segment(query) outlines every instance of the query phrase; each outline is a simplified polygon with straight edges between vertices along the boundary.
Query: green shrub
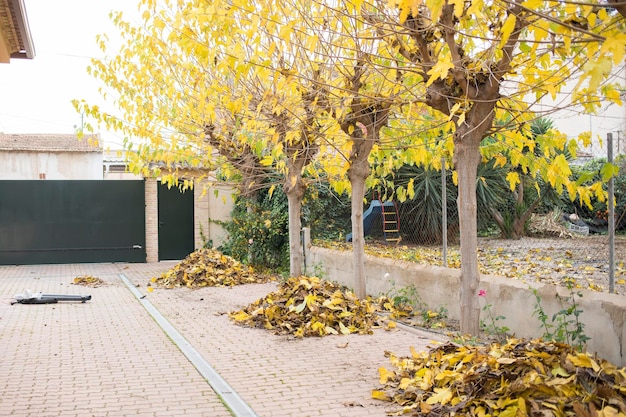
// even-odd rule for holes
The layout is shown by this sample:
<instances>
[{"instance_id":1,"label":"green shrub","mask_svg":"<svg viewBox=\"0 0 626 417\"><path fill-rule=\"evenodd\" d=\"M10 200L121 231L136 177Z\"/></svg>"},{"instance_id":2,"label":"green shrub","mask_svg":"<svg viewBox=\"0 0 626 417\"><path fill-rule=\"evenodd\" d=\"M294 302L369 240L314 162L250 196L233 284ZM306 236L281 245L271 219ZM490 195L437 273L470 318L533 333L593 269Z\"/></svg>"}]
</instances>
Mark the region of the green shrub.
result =
<instances>
[{"instance_id":1,"label":"green shrub","mask_svg":"<svg viewBox=\"0 0 626 417\"><path fill-rule=\"evenodd\" d=\"M271 194L268 187L259 191L253 199L237 197L230 221L219 222L228 232L228 239L219 249L224 253L240 261L259 269L269 269L276 273L287 273L289 269L289 234L288 205L287 196L278 183ZM350 230L350 204L346 196L337 196L324 184L315 184L308 188L303 199L302 214L302 226L310 226L312 238L334 239Z\"/></svg>"}]
</instances>

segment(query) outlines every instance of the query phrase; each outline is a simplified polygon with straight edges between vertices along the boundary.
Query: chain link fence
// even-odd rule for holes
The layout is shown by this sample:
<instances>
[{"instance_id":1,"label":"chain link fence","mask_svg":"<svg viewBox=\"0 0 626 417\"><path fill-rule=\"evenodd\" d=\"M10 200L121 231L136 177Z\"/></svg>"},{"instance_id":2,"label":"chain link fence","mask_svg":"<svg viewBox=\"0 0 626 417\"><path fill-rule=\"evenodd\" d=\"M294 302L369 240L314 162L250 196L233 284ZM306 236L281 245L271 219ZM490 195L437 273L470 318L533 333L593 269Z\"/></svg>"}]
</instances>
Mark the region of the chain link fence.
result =
<instances>
[{"instance_id":1,"label":"chain link fence","mask_svg":"<svg viewBox=\"0 0 626 417\"><path fill-rule=\"evenodd\" d=\"M480 167L478 183L478 254L481 273L504 276L529 281L538 281L600 291L607 291L626 294L626 163L623 143L613 142L613 155L608 154L608 142L598 143L581 153L576 161L572 161L573 170L600 170L605 160L613 158L620 169L620 175L613 180L612 191L607 183L604 188L615 195L613 207L606 201L595 201L591 209L542 188L538 203L533 203L537 196L534 184L527 184L526 191L528 195L520 204L506 184L493 182L504 177L498 172L490 173L489 166ZM373 212L367 220L372 222L366 237L369 245L384 245L404 251L416 251L415 259L425 259L432 264L460 267L459 240L459 215L456 203L457 190L452 181L450 172L445 173L443 181L441 172L425 171L411 166L407 177L414 178L415 198L409 201L395 203L401 239L399 243L386 241L384 214ZM505 192L505 196L491 201L493 195L480 187L486 184ZM511 238L516 233L509 233L516 221L522 224L522 233ZM613 218L614 233L610 233L611 217ZM528 208L532 214L523 219Z\"/></svg>"}]
</instances>

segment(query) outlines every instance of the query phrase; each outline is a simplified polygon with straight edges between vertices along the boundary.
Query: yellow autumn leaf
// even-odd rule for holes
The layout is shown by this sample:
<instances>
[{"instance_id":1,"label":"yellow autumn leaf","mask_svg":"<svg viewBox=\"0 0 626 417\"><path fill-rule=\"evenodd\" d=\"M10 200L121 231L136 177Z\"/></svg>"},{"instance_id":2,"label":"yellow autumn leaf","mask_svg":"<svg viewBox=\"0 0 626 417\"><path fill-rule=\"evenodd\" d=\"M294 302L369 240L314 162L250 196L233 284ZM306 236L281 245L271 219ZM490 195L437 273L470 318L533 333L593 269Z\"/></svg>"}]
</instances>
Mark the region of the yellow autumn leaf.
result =
<instances>
[{"instance_id":1,"label":"yellow autumn leaf","mask_svg":"<svg viewBox=\"0 0 626 417\"><path fill-rule=\"evenodd\" d=\"M585 72L589 77L589 84L588 86L589 90L593 91L599 88L600 85L606 78L610 73L613 67L612 61L609 57L603 56L596 60L588 62L583 68ZM576 87L577 90L584 79L582 76L581 79Z\"/></svg>"},{"instance_id":2,"label":"yellow autumn leaf","mask_svg":"<svg viewBox=\"0 0 626 417\"><path fill-rule=\"evenodd\" d=\"M513 191L514 191L517 186L520 182L520 178L518 173L513 171L506 174L506 181L507 181L512 192Z\"/></svg>"},{"instance_id":3,"label":"yellow autumn leaf","mask_svg":"<svg viewBox=\"0 0 626 417\"><path fill-rule=\"evenodd\" d=\"M350 334L351 332L351 330L347 327L340 321L337 323L339 324L340 332L344 335Z\"/></svg>"},{"instance_id":4,"label":"yellow autumn leaf","mask_svg":"<svg viewBox=\"0 0 626 417\"><path fill-rule=\"evenodd\" d=\"M452 391L448 388L434 388L434 394L428 398L425 402L431 405L437 404L444 405L450 401L453 395Z\"/></svg>"},{"instance_id":5,"label":"yellow autumn leaf","mask_svg":"<svg viewBox=\"0 0 626 417\"><path fill-rule=\"evenodd\" d=\"M458 18L462 16L463 15L465 2L464 0L449 0L449 4L454 5L454 15Z\"/></svg>"},{"instance_id":6,"label":"yellow autumn leaf","mask_svg":"<svg viewBox=\"0 0 626 417\"><path fill-rule=\"evenodd\" d=\"M412 380L409 378L404 377L406 378L402 378L398 387L400 388L398 389L406 390L408 386L412 383Z\"/></svg>"},{"instance_id":7,"label":"yellow autumn leaf","mask_svg":"<svg viewBox=\"0 0 626 417\"><path fill-rule=\"evenodd\" d=\"M596 373L600 370L599 366L591 357L584 353L581 353L576 355L570 354L567 355L568 360L570 360L574 366L586 368L592 368Z\"/></svg>"},{"instance_id":8,"label":"yellow autumn leaf","mask_svg":"<svg viewBox=\"0 0 626 417\"><path fill-rule=\"evenodd\" d=\"M238 322L242 322L247 320L251 317L247 313L243 311L239 311L239 312L233 315L232 317L234 320Z\"/></svg>"},{"instance_id":9,"label":"yellow autumn leaf","mask_svg":"<svg viewBox=\"0 0 626 417\"><path fill-rule=\"evenodd\" d=\"M319 334L320 335L324 335L326 326L321 322L316 322L311 325L311 327L312 331Z\"/></svg>"},{"instance_id":10,"label":"yellow autumn leaf","mask_svg":"<svg viewBox=\"0 0 626 417\"><path fill-rule=\"evenodd\" d=\"M601 52L608 53L612 54L613 60L613 64L617 65L623 61L624 57L624 45L626 41L626 34L622 33L618 33L608 38L602 43Z\"/></svg>"},{"instance_id":11,"label":"yellow autumn leaf","mask_svg":"<svg viewBox=\"0 0 626 417\"><path fill-rule=\"evenodd\" d=\"M443 7L446 2L443 0L426 0L426 4L430 11L432 21L436 22L440 19L439 18L441 15Z\"/></svg>"},{"instance_id":12,"label":"yellow autumn leaf","mask_svg":"<svg viewBox=\"0 0 626 417\"><path fill-rule=\"evenodd\" d=\"M380 367L378 370L380 375L379 382L381 384L386 384L389 379L395 377L395 373L386 369L385 367Z\"/></svg>"},{"instance_id":13,"label":"yellow autumn leaf","mask_svg":"<svg viewBox=\"0 0 626 417\"><path fill-rule=\"evenodd\" d=\"M611 406L606 406L597 412L597 416L600 417L621 417L626 415L615 408Z\"/></svg>"},{"instance_id":14,"label":"yellow autumn leaf","mask_svg":"<svg viewBox=\"0 0 626 417\"><path fill-rule=\"evenodd\" d=\"M501 29L500 34L500 41L499 48L501 48L508 42L509 38L515 27L516 21L516 15L511 12L506 19Z\"/></svg>"},{"instance_id":15,"label":"yellow autumn leaf","mask_svg":"<svg viewBox=\"0 0 626 417\"><path fill-rule=\"evenodd\" d=\"M410 346L410 351L413 358L416 359L422 357L419 352L417 352L413 346Z\"/></svg>"},{"instance_id":16,"label":"yellow autumn leaf","mask_svg":"<svg viewBox=\"0 0 626 417\"><path fill-rule=\"evenodd\" d=\"M265 155L258 163L264 166L270 166L273 164L274 160L274 158L270 155Z\"/></svg>"},{"instance_id":17,"label":"yellow autumn leaf","mask_svg":"<svg viewBox=\"0 0 626 417\"><path fill-rule=\"evenodd\" d=\"M449 60L441 58L436 63L427 73L430 76L426 86L430 86L434 82L439 79L445 79L447 76L450 69L454 68L454 64Z\"/></svg>"},{"instance_id":18,"label":"yellow autumn leaf","mask_svg":"<svg viewBox=\"0 0 626 417\"><path fill-rule=\"evenodd\" d=\"M306 299L304 299L301 303L294 308L294 311L299 314L300 313L302 313L305 308L307 304Z\"/></svg>"},{"instance_id":19,"label":"yellow autumn leaf","mask_svg":"<svg viewBox=\"0 0 626 417\"><path fill-rule=\"evenodd\" d=\"M385 392L377 390L373 390L372 393L372 398L375 399L385 401L390 401L391 399Z\"/></svg>"},{"instance_id":20,"label":"yellow autumn leaf","mask_svg":"<svg viewBox=\"0 0 626 417\"><path fill-rule=\"evenodd\" d=\"M507 407L498 414L499 417L514 417L518 416L518 410L519 410L517 405L512 405ZM521 414L524 416L527 414Z\"/></svg>"},{"instance_id":21,"label":"yellow autumn leaf","mask_svg":"<svg viewBox=\"0 0 626 417\"><path fill-rule=\"evenodd\" d=\"M522 6L531 9L536 9L540 8L543 3L544 0L524 0L526 1L522 2Z\"/></svg>"},{"instance_id":22,"label":"yellow autumn leaf","mask_svg":"<svg viewBox=\"0 0 626 417\"><path fill-rule=\"evenodd\" d=\"M329 334L338 335L338 332L333 327L329 326L325 326L325 330L326 334Z\"/></svg>"},{"instance_id":23,"label":"yellow autumn leaf","mask_svg":"<svg viewBox=\"0 0 626 417\"><path fill-rule=\"evenodd\" d=\"M551 370L551 374L554 376L564 377L568 377L570 376L569 374L565 369L560 366L559 366L557 367L556 367Z\"/></svg>"},{"instance_id":24,"label":"yellow autumn leaf","mask_svg":"<svg viewBox=\"0 0 626 417\"><path fill-rule=\"evenodd\" d=\"M152 286L148 286L150 287L147 287L147 292L151 293L152 291L153 293L154 288Z\"/></svg>"}]
</instances>

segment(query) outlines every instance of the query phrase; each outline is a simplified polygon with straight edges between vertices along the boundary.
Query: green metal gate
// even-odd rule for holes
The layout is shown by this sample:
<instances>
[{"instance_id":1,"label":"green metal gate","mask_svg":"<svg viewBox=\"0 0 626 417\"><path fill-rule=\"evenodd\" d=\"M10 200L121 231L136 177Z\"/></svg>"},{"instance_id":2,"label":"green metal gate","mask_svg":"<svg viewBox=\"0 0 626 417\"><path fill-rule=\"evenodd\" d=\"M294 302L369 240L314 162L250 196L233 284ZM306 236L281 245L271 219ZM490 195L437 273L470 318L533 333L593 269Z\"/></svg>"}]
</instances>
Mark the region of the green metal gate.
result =
<instances>
[{"instance_id":1,"label":"green metal gate","mask_svg":"<svg viewBox=\"0 0 626 417\"><path fill-rule=\"evenodd\" d=\"M0 182L0 264L88 263L93 262L146 262L145 237L145 207L144 182L131 180L56 180L34 181L26 180L4 181Z\"/></svg>"},{"instance_id":2,"label":"green metal gate","mask_svg":"<svg viewBox=\"0 0 626 417\"><path fill-rule=\"evenodd\" d=\"M159 260L181 260L194 251L194 207L193 190L180 191L176 186L168 188L167 184L163 184L159 183L158 192L158 215L159 227L158 232Z\"/></svg>"}]
</instances>

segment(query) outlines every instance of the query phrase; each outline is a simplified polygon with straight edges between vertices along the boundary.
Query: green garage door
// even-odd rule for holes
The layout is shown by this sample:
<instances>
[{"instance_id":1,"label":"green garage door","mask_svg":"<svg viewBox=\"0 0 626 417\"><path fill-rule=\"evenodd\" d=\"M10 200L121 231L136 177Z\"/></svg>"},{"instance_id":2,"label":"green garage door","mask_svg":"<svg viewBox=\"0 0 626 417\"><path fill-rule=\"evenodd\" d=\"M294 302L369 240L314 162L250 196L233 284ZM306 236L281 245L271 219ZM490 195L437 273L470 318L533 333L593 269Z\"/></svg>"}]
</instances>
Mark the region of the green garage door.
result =
<instances>
[{"instance_id":1,"label":"green garage door","mask_svg":"<svg viewBox=\"0 0 626 417\"><path fill-rule=\"evenodd\" d=\"M21 180L17 181L0 181L0 264L86 263L91 262L146 262L145 239L145 202L143 181L53 180L36 181Z\"/></svg>"}]
</instances>

